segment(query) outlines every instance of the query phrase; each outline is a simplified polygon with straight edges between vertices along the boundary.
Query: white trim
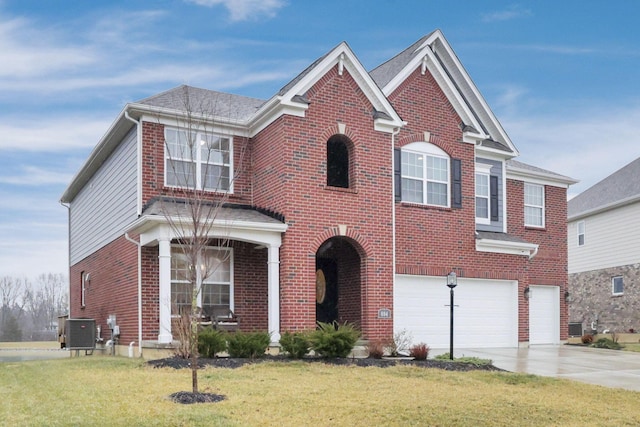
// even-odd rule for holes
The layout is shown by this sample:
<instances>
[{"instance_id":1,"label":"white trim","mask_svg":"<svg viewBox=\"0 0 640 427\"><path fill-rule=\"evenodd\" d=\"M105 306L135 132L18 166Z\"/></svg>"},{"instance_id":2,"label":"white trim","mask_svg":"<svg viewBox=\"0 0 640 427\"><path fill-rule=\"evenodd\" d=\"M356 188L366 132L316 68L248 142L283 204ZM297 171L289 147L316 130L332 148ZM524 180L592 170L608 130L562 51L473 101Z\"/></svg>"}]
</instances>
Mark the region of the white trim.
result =
<instances>
[{"instance_id":1,"label":"white trim","mask_svg":"<svg viewBox=\"0 0 640 427\"><path fill-rule=\"evenodd\" d=\"M486 239L480 239L476 238L476 251L481 252L497 253L526 256L530 259L534 257L537 253L539 245L531 243Z\"/></svg>"},{"instance_id":2,"label":"white trim","mask_svg":"<svg viewBox=\"0 0 640 427\"><path fill-rule=\"evenodd\" d=\"M491 198L490 189L490 177L491 165L476 162L475 165L474 184L475 192L475 200L477 201L478 198L482 198L486 199L487 203L487 218L477 217L477 207L474 203L475 209L475 220L476 224L491 225L491 209L490 202ZM487 196L478 196L477 191L477 179L478 175L485 176L487 179Z\"/></svg>"},{"instance_id":3,"label":"white trim","mask_svg":"<svg viewBox=\"0 0 640 427\"><path fill-rule=\"evenodd\" d=\"M509 165L506 167L508 178L513 180L534 183L542 185L547 185L562 188L567 188L571 185L580 182L571 178L557 175L540 171L535 171L519 168Z\"/></svg>"}]
</instances>

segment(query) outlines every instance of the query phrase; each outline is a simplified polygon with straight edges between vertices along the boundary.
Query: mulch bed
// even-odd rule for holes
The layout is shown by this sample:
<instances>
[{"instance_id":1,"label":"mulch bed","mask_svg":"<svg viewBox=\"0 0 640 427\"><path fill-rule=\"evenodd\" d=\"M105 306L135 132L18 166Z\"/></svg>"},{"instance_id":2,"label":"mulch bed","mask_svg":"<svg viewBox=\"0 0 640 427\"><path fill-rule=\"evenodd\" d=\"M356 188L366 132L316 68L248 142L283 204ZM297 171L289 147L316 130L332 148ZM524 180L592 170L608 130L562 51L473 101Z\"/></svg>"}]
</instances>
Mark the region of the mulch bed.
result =
<instances>
[{"instance_id":1,"label":"mulch bed","mask_svg":"<svg viewBox=\"0 0 640 427\"><path fill-rule=\"evenodd\" d=\"M387 358L383 359L365 358L335 358L331 359L317 358L303 358L302 361L309 363L323 363L333 365L386 368L391 366L404 365L441 369L451 371L470 371L474 370L495 371L505 371L490 364L480 365L469 363L428 360L420 361L403 358ZM211 367L228 368L235 369L247 364L253 364L271 361L286 362L301 361L282 356L267 356L257 359L229 358L198 358L198 368ZM226 396L209 393L197 393L182 391L170 395L171 400L179 404L212 403L224 400ZM185 369L191 366L189 359L171 357L163 359L151 360L146 363L156 368L168 367L176 369Z\"/></svg>"},{"instance_id":2,"label":"mulch bed","mask_svg":"<svg viewBox=\"0 0 640 427\"><path fill-rule=\"evenodd\" d=\"M301 361L309 363L322 363L333 365L368 367L378 367L383 368L400 365L407 365L428 368L434 368L452 371L470 371L474 370L495 371L504 371L490 364L478 365L470 363L443 361L435 360L431 359L422 361L404 358L386 358L382 359L366 358L334 358L330 359L309 357L302 359L293 359L283 356L267 356L257 359L229 358L224 357L218 358L198 358L198 368L211 367L228 368L235 369L247 364L263 363L268 361L287 362ZM190 360L176 357L170 357L170 358L151 360L146 363L151 366L159 368L164 367L169 367L177 369L190 368Z\"/></svg>"}]
</instances>

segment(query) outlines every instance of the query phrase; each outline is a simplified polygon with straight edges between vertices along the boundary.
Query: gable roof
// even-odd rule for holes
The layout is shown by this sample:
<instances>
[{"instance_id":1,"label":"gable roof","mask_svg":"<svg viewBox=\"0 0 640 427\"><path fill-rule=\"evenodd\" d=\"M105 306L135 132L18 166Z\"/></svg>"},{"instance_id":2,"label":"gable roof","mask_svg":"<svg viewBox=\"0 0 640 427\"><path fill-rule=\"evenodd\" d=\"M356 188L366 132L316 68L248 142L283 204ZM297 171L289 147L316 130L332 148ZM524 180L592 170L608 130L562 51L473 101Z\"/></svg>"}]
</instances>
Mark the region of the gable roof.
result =
<instances>
[{"instance_id":1,"label":"gable roof","mask_svg":"<svg viewBox=\"0 0 640 427\"><path fill-rule=\"evenodd\" d=\"M590 215L623 206L640 200L640 157L633 161L589 188L572 199L568 203L568 214L569 220L575 220Z\"/></svg>"},{"instance_id":2,"label":"gable roof","mask_svg":"<svg viewBox=\"0 0 640 427\"><path fill-rule=\"evenodd\" d=\"M468 142L473 142L490 149L496 150L510 157L514 157L520 154L517 149L491 110L440 30L436 30L420 39L393 58L372 70L371 75L387 96L394 92L407 77L419 68L423 74L428 70L435 79L462 120L464 139Z\"/></svg>"},{"instance_id":3,"label":"gable roof","mask_svg":"<svg viewBox=\"0 0 640 427\"><path fill-rule=\"evenodd\" d=\"M253 136L282 114L289 114L302 117L310 106L305 94L314 85L331 69L337 66L339 75L346 70L363 92L373 107L372 116L376 130L391 133L395 128L402 127L404 123L390 102L358 59L346 42L342 42L327 53L316 60L308 67L280 89L278 93L264 104L252 119L250 135Z\"/></svg>"}]
</instances>

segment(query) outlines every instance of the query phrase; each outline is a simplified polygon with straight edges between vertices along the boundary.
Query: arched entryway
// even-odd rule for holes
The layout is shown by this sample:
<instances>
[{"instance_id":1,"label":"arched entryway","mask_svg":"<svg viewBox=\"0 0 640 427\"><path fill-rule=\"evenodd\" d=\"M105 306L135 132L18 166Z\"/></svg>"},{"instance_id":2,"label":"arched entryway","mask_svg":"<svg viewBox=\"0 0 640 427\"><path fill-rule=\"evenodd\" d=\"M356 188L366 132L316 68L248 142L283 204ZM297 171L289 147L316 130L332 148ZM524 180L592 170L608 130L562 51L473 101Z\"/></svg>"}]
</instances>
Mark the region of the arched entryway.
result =
<instances>
[{"instance_id":1,"label":"arched entryway","mask_svg":"<svg viewBox=\"0 0 640 427\"><path fill-rule=\"evenodd\" d=\"M362 289L363 265L361 254L362 250L358 243L348 237L338 236L324 241L316 253L316 320L322 322L349 322L361 326L362 306L361 293Z\"/></svg>"}]
</instances>

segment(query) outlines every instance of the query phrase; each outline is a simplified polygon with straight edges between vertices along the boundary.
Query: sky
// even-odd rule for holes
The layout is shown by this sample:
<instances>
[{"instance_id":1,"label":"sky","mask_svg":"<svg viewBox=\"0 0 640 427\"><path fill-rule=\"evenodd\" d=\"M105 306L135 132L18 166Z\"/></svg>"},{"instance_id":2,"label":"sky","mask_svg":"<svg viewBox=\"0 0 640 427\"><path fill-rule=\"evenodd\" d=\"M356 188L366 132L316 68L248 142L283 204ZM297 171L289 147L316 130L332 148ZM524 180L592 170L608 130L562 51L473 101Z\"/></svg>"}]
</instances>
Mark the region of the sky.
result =
<instances>
[{"instance_id":1,"label":"sky","mask_svg":"<svg viewBox=\"0 0 640 427\"><path fill-rule=\"evenodd\" d=\"M541 0L535 2L396 0L212 0L62 1L0 0L0 276L33 278L42 273L68 273L67 208L58 203L65 188L127 102L133 102L182 84L264 99L268 99L306 67L344 40L369 71L436 29L441 29L461 62L522 155L518 160L581 180L569 189L570 196L581 192L640 156L640 85L638 81L640 66L640 1L563 1Z\"/></svg>"}]
</instances>

